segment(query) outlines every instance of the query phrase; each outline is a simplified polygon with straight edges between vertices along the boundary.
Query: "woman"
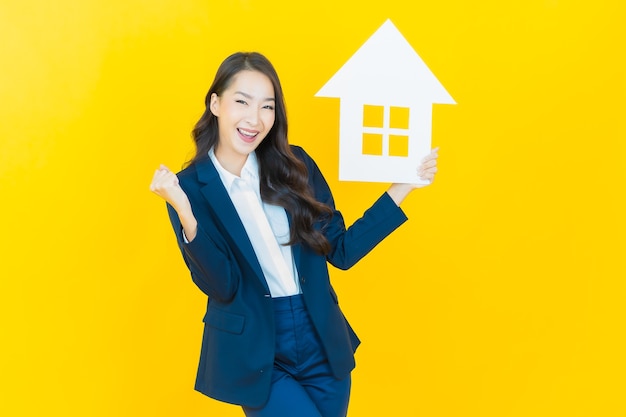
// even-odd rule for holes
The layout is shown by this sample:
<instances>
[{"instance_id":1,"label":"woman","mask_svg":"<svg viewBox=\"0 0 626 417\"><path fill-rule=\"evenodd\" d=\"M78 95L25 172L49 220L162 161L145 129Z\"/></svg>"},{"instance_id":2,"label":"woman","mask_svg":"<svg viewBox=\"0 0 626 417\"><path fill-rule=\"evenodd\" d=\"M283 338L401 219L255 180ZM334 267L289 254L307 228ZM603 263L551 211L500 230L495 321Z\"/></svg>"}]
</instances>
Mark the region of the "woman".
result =
<instances>
[{"instance_id":1,"label":"woman","mask_svg":"<svg viewBox=\"0 0 626 417\"><path fill-rule=\"evenodd\" d=\"M346 415L350 389L350 373L354 366L354 352L360 342L341 312L329 278L327 262L343 270L351 267L385 237L407 219L398 204L418 185L394 183L347 231L326 182L313 160L301 148L288 145L285 105L278 76L269 61L259 53L235 53L222 63L206 97L206 110L192 132L198 152L186 168L177 175L162 165L154 174L151 190L166 200L169 214L182 254L194 282L209 297L195 389L211 397L242 406L246 416L340 417ZM425 159L418 172L421 179L433 180L436 169L436 149Z\"/></svg>"}]
</instances>

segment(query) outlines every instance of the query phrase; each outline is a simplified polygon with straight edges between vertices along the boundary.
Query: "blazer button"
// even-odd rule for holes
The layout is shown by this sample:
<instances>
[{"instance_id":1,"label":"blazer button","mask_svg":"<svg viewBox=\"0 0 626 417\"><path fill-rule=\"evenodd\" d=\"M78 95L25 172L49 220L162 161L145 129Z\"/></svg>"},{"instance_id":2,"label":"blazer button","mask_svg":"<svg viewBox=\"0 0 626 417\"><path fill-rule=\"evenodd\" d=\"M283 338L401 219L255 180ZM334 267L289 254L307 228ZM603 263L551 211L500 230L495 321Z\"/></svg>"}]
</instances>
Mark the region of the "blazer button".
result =
<instances>
[{"instance_id":1,"label":"blazer button","mask_svg":"<svg viewBox=\"0 0 626 417\"><path fill-rule=\"evenodd\" d=\"M306 283L306 279L305 277L301 277L300 280L301 283L304 284Z\"/></svg>"}]
</instances>

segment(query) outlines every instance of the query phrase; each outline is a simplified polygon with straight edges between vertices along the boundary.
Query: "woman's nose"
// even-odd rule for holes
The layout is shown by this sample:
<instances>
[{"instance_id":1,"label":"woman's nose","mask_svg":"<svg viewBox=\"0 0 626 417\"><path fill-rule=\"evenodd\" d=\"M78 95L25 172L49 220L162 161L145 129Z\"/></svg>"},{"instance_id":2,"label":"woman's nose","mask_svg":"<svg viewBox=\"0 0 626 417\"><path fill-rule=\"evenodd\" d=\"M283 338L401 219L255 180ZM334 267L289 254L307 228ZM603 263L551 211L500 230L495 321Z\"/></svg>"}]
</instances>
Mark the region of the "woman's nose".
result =
<instances>
[{"instance_id":1,"label":"woman's nose","mask_svg":"<svg viewBox=\"0 0 626 417\"><path fill-rule=\"evenodd\" d=\"M259 122L260 117L259 116L259 111L258 109L250 108L250 109L247 114L246 120L250 126L256 126Z\"/></svg>"}]
</instances>

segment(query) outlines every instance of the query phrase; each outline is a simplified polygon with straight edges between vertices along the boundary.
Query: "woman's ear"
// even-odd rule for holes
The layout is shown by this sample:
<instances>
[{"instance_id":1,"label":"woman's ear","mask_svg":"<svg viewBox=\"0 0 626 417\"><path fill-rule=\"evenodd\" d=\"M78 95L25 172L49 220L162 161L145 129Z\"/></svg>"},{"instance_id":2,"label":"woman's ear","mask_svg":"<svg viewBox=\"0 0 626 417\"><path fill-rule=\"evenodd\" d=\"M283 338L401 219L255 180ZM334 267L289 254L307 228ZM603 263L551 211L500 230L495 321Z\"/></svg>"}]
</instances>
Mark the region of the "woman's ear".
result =
<instances>
[{"instance_id":1,"label":"woman's ear","mask_svg":"<svg viewBox=\"0 0 626 417\"><path fill-rule=\"evenodd\" d=\"M214 116L219 117L219 98L216 93L212 93L210 98L210 102L209 107L211 112Z\"/></svg>"}]
</instances>

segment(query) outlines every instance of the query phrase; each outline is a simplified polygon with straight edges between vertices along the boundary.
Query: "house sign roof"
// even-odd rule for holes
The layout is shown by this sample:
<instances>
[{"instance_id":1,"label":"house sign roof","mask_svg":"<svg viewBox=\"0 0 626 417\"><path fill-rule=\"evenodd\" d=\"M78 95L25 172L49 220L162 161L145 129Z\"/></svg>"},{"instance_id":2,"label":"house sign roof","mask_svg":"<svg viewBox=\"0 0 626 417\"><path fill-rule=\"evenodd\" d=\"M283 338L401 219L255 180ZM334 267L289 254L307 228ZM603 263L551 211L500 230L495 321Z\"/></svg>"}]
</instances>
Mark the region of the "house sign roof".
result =
<instances>
[{"instance_id":1,"label":"house sign roof","mask_svg":"<svg viewBox=\"0 0 626 417\"><path fill-rule=\"evenodd\" d=\"M456 104L454 100L392 22L387 20L357 51L322 88L315 96L322 97L337 97L368 104L384 104L409 107L414 105L427 103Z\"/></svg>"}]
</instances>

